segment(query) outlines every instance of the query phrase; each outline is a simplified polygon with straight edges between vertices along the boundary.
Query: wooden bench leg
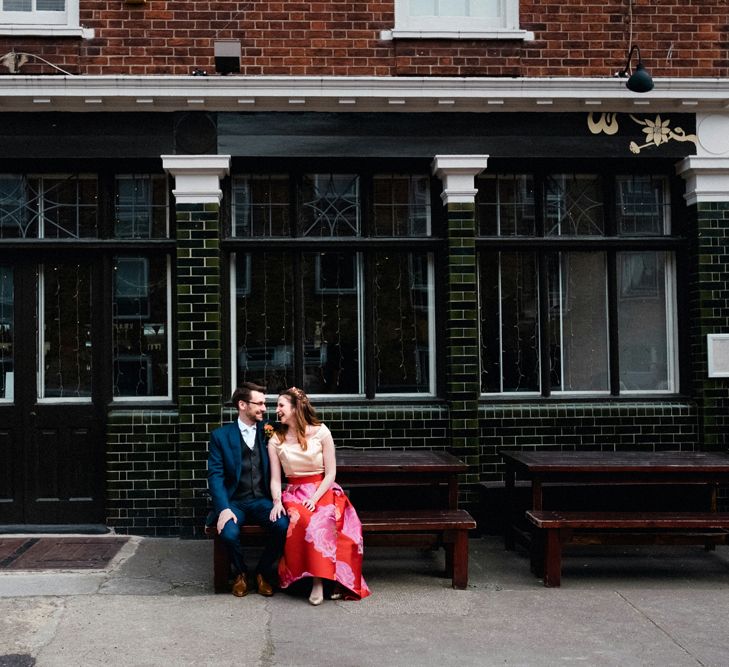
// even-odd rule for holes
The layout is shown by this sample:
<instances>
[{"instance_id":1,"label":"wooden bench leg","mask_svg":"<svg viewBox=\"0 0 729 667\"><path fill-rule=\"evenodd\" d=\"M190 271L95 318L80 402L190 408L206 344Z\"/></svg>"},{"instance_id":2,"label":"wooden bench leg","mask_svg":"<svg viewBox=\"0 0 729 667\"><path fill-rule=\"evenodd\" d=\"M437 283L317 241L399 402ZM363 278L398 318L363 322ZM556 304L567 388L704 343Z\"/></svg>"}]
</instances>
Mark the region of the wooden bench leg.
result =
<instances>
[{"instance_id":1,"label":"wooden bench leg","mask_svg":"<svg viewBox=\"0 0 729 667\"><path fill-rule=\"evenodd\" d=\"M542 578L544 575L545 541L545 531L534 528L531 532L531 538L529 546L530 564L530 571L537 577Z\"/></svg>"},{"instance_id":2,"label":"wooden bench leg","mask_svg":"<svg viewBox=\"0 0 729 667\"><path fill-rule=\"evenodd\" d=\"M468 582L468 560L469 556L468 549L468 530L455 530L454 543L449 546L452 551L452 587L456 589L466 589Z\"/></svg>"},{"instance_id":3,"label":"wooden bench leg","mask_svg":"<svg viewBox=\"0 0 729 667\"><path fill-rule=\"evenodd\" d=\"M561 553L562 547L559 529L546 529L546 534L544 554L544 572L543 581L545 586L550 587L559 587L561 582Z\"/></svg>"},{"instance_id":4,"label":"wooden bench leg","mask_svg":"<svg viewBox=\"0 0 729 667\"><path fill-rule=\"evenodd\" d=\"M213 555L214 573L214 589L215 593L222 593L228 591L228 581L230 566L228 554L226 549L220 538L216 536L214 539Z\"/></svg>"}]
</instances>

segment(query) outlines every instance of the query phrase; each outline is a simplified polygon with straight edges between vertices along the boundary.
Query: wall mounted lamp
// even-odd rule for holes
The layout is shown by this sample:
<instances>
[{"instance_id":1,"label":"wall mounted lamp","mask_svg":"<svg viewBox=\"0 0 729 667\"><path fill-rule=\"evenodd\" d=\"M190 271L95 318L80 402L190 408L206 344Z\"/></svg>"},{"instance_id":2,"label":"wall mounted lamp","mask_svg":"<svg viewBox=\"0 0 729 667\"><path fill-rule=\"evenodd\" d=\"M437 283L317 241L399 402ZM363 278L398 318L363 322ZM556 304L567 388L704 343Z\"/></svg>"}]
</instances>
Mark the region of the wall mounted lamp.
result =
<instances>
[{"instance_id":1,"label":"wall mounted lamp","mask_svg":"<svg viewBox=\"0 0 729 667\"><path fill-rule=\"evenodd\" d=\"M240 73L241 44L240 40L232 40L218 40L214 41L214 49L215 69L217 73L224 75L232 73Z\"/></svg>"},{"instance_id":2,"label":"wall mounted lamp","mask_svg":"<svg viewBox=\"0 0 729 667\"><path fill-rule=\"evenodd\" d=\"M654 88L654 83L652 78L642 63L639 46L633 45L629 52L627 60L624 69L616 74L620 77L626 77L630 68L630 63L634 52L637 51L638 55L638 62L633 72L626 83L626 87L633 92L642 93L648 92Z\"/></svg>"}]
</instances>

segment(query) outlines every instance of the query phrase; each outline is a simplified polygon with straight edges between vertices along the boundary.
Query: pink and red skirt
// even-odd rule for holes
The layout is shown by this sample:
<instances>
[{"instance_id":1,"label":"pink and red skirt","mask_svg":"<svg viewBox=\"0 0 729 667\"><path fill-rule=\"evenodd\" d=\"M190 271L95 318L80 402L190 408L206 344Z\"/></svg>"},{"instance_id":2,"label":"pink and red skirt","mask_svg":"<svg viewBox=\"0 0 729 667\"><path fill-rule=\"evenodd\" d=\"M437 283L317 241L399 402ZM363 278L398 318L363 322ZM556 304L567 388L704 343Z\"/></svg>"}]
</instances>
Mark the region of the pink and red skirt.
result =
<instances>
[{"instance_id":1,"label":"pink and red skirt","mask_svg":"<svg viewBox=\"0 0 729 667\"><path fill-rule=\"evenodd\" d=\"M334 483L319 500L313 513L300 504L313 495L324 475L310 476L293 478L282 494L282 501L290 520L284 552L278 570L280 587L285 588L303 577L319 577L336 582L343 588L345 599L360 600L371 593L362 575L363 543L361 523L354 508L339 485Z\"/></svg>"}]
</instances>

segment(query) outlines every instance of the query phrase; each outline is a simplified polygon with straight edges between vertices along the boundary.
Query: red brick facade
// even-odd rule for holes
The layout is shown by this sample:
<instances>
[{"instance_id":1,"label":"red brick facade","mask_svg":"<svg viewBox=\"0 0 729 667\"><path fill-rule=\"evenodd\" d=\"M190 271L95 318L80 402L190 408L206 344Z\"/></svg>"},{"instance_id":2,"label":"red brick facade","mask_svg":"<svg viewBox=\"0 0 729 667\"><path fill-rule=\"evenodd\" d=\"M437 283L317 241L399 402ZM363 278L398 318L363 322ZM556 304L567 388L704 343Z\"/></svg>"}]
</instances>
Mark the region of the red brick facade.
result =
<instances>
[{"instance_id":1,"label":"red brick facade","mask_svg":"<svg viewBox=\"0 0 729 667\"><path fill-rule=\"evenodd\" d=\"M213 72L213 39L240 38L242 43L241 75L448 76L532 77L563 76L607 77L622 67L630 37L630 0L520 0L520 28L534 33L534 41L506 40L381 40L379 32L394 27L394 1L326 0L312 3L267 1L225 2L147 0L146 4L125 4L124 0L80 0L81 25L95 30L94 39L37 37L0 37L0 54L14 49L40 56L74 74L95 75L126 74L188 74L196 68ZM641 48L642 58L655 77L724 77L729 73L725 37L729 16L727 0L632 0L632 38ZM23 67L23 74L54 74L56 70L33 59Z\"/></svg>"}]
</instances>

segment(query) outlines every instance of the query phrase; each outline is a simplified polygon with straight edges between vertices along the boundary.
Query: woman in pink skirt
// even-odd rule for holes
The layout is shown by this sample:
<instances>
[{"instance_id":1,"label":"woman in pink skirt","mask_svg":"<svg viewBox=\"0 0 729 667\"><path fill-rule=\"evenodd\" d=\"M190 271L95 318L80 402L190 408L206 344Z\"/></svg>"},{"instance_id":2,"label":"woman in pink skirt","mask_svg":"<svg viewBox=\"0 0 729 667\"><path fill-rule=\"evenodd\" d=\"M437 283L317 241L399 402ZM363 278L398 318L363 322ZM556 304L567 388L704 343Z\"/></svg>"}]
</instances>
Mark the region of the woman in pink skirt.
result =
<instances>
[{"instance_id":1,"label":"woman in pink skirt","mask_svg":"<svg viewBox=\"0 0 729 667\"><path fill-rule=\"evenodd\" d=\"M363 543L361 523L352 505L340 486L335 483L336 471L335 447L330 431L317 417L315 411L303 390L293 387L280 393L277 404L277 415L282 428L270 434L268 446L271 465L271 489L274 505L270 519L274 521L284 514L288 514L290 521L284 552L278 570L280 587L284 588L305 577L312 577L312 590L308 601L314 606L323 602L323 579L336 583L332 597L358 600L371 594L362 576ZM286 489L281 492L281 472L282 468L288 481Z\"/></svg>"}]
</instances>

